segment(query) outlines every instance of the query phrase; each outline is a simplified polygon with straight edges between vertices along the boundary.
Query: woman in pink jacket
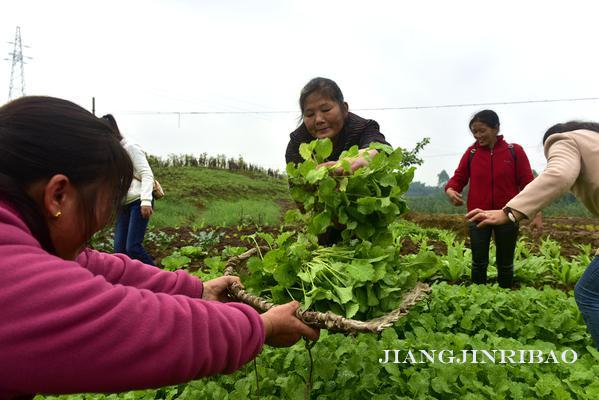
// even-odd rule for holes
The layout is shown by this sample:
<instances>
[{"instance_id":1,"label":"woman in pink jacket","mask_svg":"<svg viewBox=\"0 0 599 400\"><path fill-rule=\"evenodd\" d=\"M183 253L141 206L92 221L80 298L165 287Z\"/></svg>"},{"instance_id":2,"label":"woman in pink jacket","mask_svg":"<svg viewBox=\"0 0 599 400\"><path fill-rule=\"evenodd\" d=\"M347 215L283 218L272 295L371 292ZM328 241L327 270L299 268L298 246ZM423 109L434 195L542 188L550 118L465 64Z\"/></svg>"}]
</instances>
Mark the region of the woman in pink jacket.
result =
<instances>
[{"instance_id":1,"label":"woman in pink jacket","mask_svg":"<svg viewBox=\"0 0 599 400\"><path fill-rule=\"evenodd\" d=\"M0 107L0 277L0 399L25 398L37 393L112 392L174 384L209 375L233 372L259 353L264 343L276 346L290 346L303 336L316 340L319 334L293 316L298 304L292 303L276 307L261 315L250 307L239 303L225 303L228 285L239 278L223 277L204 282L181 271L166 272L121 255L106 254L84 248L93 233L110 223L132 180L132 162L106 123L72 102L48 97L23 97Z\"/></svg>"}]
</instances>

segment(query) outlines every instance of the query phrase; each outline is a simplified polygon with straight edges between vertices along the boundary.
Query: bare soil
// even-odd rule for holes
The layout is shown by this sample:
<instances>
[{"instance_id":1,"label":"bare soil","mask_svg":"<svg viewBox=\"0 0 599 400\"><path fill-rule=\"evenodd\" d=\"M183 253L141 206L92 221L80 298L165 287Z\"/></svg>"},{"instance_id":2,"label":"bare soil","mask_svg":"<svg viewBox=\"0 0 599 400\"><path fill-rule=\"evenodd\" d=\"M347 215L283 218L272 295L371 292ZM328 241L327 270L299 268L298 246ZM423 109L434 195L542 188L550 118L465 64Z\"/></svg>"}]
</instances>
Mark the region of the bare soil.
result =
<instances>
[{"instance_id":1,"label":"bare soil","mask_svg":"<svg viewBox=\"0 0 599 400\"><path fill-rule=\"evenodd\" d=\"M548 237L559 242L562 250L561 254L565 256L572 256L580 253L580 249L575 245L580 244L590 244L594 249L599 248L599 219L579 217L543 217L544 228L540 235L531 233L529 226L525 224L521 224L521 234L528 237L536 248L542 240ZM424 227L431 227L449 230L456 232L458 238L465 240L469 243L467 222L464 217L460 215L444 214L430 214L410 213L405 216L406 219L414 222Z\"/></svg>"},{"instance_id":2,"label":"bare soil","mask_svg":"<svg viewBox=\"0 0 599 400\"><path fill-rule=\"evenodd\" d=\"M578 217L549 217L544 219L544 231L539 235L533 235L527 225L521 225L521 234L528 237L534 247L538 247L542 239L549 237L559 242L564 256L572 256L580 253L580 249L575 246L579 244L590 244L594 249L599 248L599 220L595 219ZM209 243L205 248L212 255L217 255L227 246L244 246L250 248L254 243L245 237L258 231L269 233L276 237L279 231L279 227L247 225L249 226L225 227L206 227L201 230L207 233L215 232L211 235L218 239ZM159 230L169 237L169 243L157 243L153 241L146 241L144 245L149 253L153 255L158 264L163 257L171 254L177 248L190 245L198 245L197 232L193 232L190 227L180 227L176 228L166 228ZM469 242L467 222L461 215L443 214L428 214L410 213L403 217L424 227L439 228L454 231L459 239ZM407 238L402 241L401 253L405 255L418 252L418 245ZM431 239L429 243L437 254L446 254L447 248L442 241ZM258 240L259 244L264 246L265 242Z\"/></svg>"}]
</instances>

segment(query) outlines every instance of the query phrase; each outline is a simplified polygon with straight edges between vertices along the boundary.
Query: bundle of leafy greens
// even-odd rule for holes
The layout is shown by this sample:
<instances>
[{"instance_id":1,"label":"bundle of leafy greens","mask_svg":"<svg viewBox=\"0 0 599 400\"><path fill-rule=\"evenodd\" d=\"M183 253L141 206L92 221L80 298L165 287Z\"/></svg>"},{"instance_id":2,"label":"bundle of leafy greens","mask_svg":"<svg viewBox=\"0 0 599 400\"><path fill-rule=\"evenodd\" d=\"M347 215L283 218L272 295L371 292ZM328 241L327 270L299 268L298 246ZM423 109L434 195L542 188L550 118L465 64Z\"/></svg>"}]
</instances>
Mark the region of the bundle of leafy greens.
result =
<instances>
[{"instance_id":1,"label":"bundle of leafy greens","mask_svg":"<svg viewBox=\"0 0 599 400\"><path fill-rule=\"evenodd\" d=\"M305 223L309 233L317 235L325 232L328 227L341 227L343 242L347 243L356 238L374 243L391 242L388 225L408 209L403 195L407 192L415 170L415 166L406 166L403 162L403 152L401 148L393 150L390 146L378 143L371 143L370 148L379 151L373 158L366 151L363 156L370 159L368 165L350 173L351 162L360 155L357 145L342 153L337 164L327 167L318 166L330 156L333 146L329 139L322 139L300 145L300 153L305 161L297 165L289 163L286 168L292 198L303 206L303 211L290 212L286 217L287 221L299 220ZM333 170L343 169L344 174L332 174Z\"/></svg>"},{"instance_id":2,"label":"bundle of leafy greens","mask_svg":"<svg viewBox=\"0 0 599 400\"><path fill-rule=\"evenodd\" d=\"M348 318L367 319L382 315L396 308L404 292L412 288L416 282L416 274L401 268L399 248L394 245L394 238L390 226L407 208L404 196L413 177L415 168L405 163L403 150L374 142L369 148L379 152L372 157L365 153L369 163L350 174L351 162L360 155L357 145L342 153L338 162L330 166L320 166L332 153L332 143L328 138L301 145L300 152L305 161L297 165L290 163L287 168L291 194L300 207L287 213L285 221L304 227L298 231L285 232L271 242L274 248L262 256L249 259L247 266L249 274L243 280L248 289L259 296L266 297L279 304L295 299L303 303L303 307L324 312L329 311ZM340 230L340 240L332 246L320 246L317 236L331 229ZM333 173L342 169L343 174Z\"/></svg>"}]
</instances>

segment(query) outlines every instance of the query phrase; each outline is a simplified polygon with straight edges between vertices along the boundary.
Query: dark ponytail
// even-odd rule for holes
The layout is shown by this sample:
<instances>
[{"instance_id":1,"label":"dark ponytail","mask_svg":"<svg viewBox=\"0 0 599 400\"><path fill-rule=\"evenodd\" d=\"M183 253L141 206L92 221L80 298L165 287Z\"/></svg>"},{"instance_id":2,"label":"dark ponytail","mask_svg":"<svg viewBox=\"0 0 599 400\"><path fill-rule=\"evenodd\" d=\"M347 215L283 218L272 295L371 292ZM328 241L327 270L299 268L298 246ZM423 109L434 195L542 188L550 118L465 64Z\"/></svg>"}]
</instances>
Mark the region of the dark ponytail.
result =
<instances>
[{"instance_id":1,"label":"dark ponytail","mask_svg":"<svg viewBox=\"0 0 599 400\"><path fill-rule=\"evenodd\" d=\"M116 120L112 114L107 114L103 116L102 115L102 119L106 121L112 129L113 133L117 138L120 142L123 138L117 123Z\"/></svg>"},{"instance_id":2,"label":"dark ponytail","mask_svg":"<svg viewBox=\"0 0 599 400\"><path fill-rule=\"evenodd\" d=\"M563 123L559 123L549 128L546 132L543 137L543 143L544 145L548 137L552 135L557 133L561 133L584 129L585 130L590 130L599 133L599 123L588 121L578 121L574 120Z\"/></svg>"}]
</instances>

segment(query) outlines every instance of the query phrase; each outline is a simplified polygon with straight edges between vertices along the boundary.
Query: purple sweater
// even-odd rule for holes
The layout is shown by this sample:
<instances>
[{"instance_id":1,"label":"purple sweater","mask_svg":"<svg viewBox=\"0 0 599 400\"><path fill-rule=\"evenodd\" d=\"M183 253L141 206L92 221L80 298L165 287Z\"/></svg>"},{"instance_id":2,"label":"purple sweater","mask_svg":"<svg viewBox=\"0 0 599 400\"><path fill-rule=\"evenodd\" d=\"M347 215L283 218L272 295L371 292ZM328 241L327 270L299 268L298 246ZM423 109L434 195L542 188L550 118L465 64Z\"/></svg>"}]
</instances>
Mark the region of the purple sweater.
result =
<instances>
[{"instance_id":1,"label":"purple sweater","mask_svg":"<svg viewBox=\"0 0 599 400\"><path fill-rule=\"evenodd\" d=\"M5 203L0 202L0 400L35 393L112 392L182 383L199 377L235 371L260 352L265 339L263 325L258 313L247 305L200 300L203 287L200 280L182 271L169 272L134 261L123 255L112 255L87 249L74 261L66 261L50 254L42 249L18 214Z\"/></svg>"}]
</instances>

